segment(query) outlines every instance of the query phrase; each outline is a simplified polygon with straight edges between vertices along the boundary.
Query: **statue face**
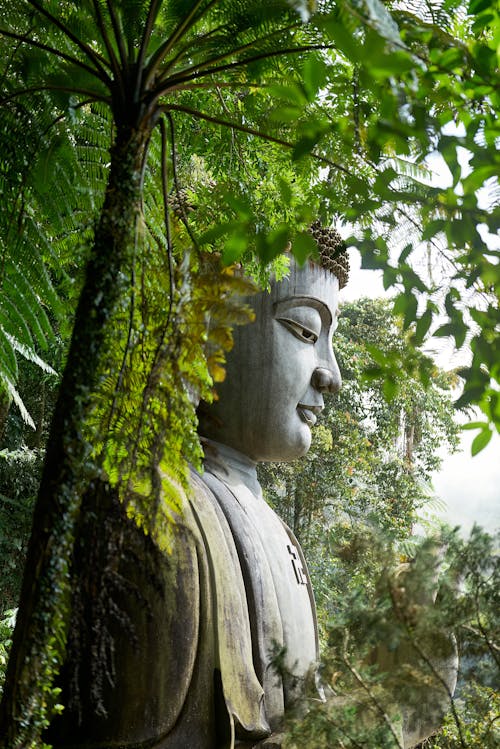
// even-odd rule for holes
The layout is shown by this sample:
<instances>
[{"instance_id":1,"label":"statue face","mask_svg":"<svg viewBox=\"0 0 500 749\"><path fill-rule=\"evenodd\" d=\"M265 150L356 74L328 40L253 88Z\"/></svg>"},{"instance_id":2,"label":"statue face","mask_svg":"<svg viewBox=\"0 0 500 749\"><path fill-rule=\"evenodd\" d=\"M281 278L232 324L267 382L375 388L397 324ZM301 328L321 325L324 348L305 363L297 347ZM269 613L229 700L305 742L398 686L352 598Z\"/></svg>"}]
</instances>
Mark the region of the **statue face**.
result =
<instances>
[{"instance_id":1,"label":"statue face","mask_svg":"<svg viewBox=\"0 0 500 749\"><path fill-rule=\"evenodd\" d=\"M234 448L256 461L290 460L304 455L311 445L311 429L324 405L323 396L325 392L336 392L340 388L341 380L331 341L337 323L338 279L330 273L309 263L302 269L292 263L289 278L272 285L271 292L260 293L248 300L255 310L256 321L235 330L235 344L228 356L226 380L217 388L219 399L208 408L207 415L200 422L200 430L203 435Z\"/></svg>"}]
</instances>

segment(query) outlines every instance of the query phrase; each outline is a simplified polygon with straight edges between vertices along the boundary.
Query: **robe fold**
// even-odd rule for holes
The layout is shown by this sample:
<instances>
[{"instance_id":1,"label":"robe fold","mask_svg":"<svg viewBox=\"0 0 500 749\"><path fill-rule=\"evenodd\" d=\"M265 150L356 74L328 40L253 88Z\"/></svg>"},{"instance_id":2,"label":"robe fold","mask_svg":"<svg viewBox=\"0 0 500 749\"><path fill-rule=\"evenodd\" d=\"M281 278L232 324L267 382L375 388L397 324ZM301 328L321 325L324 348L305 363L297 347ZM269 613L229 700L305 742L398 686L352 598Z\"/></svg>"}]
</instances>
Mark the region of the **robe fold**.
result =
<instances>
[{"instance_id":1,"label":"robe fold","mask_svg":"<svg viewBox=\"0 0 500 749\"><path fill-rule=\"evenodd\" d=\"M53 722L47 738L56 749L228 749L236 746L249 747L278 730L286 708L296 700L317 660L317 638L314 604L307 568L295 537L262 498L253 463L229 448L216 445L217 459L202 476L192 472L190 497L184 497L182 511L176 519L171 554L165 554L128 519L123 539L123 509L106 507L102 510L110 527L108 546L112 548L118 534L123 551L118 560L104 566L103 579L97 582L97 588L116 578L116 586L111 585L109 614L105 623L111 655L109 673L102 674L97 690L85 650L94 647L91 630L83 640L80 633L69 634L74 654L63 675L63 695L73 695L62 715Z\"/></svg>"}]
</instances>

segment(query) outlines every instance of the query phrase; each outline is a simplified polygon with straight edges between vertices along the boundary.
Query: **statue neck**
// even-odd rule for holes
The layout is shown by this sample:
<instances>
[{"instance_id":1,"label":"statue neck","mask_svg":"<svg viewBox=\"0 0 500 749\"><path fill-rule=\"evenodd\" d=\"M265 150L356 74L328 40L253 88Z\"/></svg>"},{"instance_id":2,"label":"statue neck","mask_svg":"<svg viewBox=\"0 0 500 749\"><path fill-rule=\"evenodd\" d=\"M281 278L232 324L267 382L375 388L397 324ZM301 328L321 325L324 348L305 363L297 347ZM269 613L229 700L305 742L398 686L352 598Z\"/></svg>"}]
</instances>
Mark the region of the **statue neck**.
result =
<instances>
[{"instance_id":1,"label":"statue neck","mask_svg":"<svg viewBox=\"0 0 500 749\"><path fill-rule=\"evenodd\" d=\"M210 439L203 438L202 443L205 453L204 462L205 470L215 475L223 482L233 487L243 484L256 498L262 498L262 490L257 478L256 463L244 454L228 446Z\"/></svg>"}]
</instances>

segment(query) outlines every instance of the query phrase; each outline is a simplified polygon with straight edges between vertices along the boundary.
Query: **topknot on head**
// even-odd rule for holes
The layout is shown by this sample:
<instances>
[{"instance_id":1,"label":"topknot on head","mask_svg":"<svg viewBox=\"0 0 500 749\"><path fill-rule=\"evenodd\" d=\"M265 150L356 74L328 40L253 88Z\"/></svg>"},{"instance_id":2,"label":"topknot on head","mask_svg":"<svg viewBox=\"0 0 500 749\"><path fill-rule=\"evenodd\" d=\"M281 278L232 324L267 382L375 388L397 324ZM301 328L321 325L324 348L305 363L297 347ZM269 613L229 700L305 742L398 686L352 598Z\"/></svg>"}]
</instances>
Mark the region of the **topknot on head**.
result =
<instances>
[{"instance_id":1,"label":"topknot on head","mask_svg":"<svg viewBox=\"0 0 500 749\"><path fill-rule=\"evenodd\" d=\"M324 227L318 219L309 227L309 231L313 238L317 243L319 255L319 265L325 269L333 273L338 279L340 289L344 288L347 284L349 273L349 262L346 245L340 234L336 229Z\"/></svg>"}]
</instances>

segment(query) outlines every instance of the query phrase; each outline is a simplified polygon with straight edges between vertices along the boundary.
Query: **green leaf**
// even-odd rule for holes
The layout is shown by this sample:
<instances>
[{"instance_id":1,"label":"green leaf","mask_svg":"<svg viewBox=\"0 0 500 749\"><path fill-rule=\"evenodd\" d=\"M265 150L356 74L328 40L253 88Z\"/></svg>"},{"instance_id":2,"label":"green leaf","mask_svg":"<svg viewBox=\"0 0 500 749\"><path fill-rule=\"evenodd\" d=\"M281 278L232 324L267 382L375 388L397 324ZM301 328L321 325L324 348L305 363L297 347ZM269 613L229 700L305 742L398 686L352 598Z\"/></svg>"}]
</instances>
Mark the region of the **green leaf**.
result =
<instances>
[{"instance_id":1,"label":"green leaf","mask_svg":"<svg viewBox=\"0 0 500 749\"><path fill-rule=\"evenodd\" d=\"M410 293L405 295L406 300L406 304L403 315L403 324L405 329L409 328L412 323L416 320L417 316L418 305L418 301L415 295Z\"/></svg>"},{"instance_id":2,"label":"green leaf","mask_svg":"<svg viewBox=\"0 0 500 749\"><path fill-rule=\"evenodd\" d=\"M462 430L483 429L488 426L488 422L473 421L475 422L469 422L460 426Z\"/></svg>"},{"instance_id":3,"label":"green leaf","mask_svg":"<svg viewBox=\"0 0 500 749\"><path fill-rule=\"evenodd\" d=\"M392 266L387 266L383 272L383 285L386 290L397 283L399 277L399 273L397 269Z\"/></svg>"},{"instance_id":4,"label":"green leaf","mask_svg":"<svg viewBox=\"0 0 500 749\"><path fill-rule=\"evenodd\" d=\"M239 260L245 252L248 246L248 235L241 230L238 232L234 232L226 241L222 253L222 261L225 266L231 265Z\"/></svg>"},{"instance_id":5,"label":"green leaf","mask_svg":"<svg viewBox=\"0 0 500 749\"><path fill-rule=\"evenodd\" d=\"M292 157L294 161L297 161L311 152L314 148L320 139L323 131L317 131L316 133L302 136L295 145L292 152Z\"/></svg>"},{"instance_id":6,"label":"green leaf","mask_svg":"<svg viewBox=\"0 0 500 749\"><path fill-rule=\"evenodd\" d=\"M325 85L327 78L327 71L325 62L319 57L311 55L306 60L303 66L303 82L306 92L308 100L312 102L321 88Z\"/></svg>"},{"instance_id":7,"label":"green leaf","mask_svg":"<svg viewBox=\"0 0 500 749\"><path fill-rule=\"evenodd\" d=\"M278 177L277 184L279 189L280 195L285 204L288 205L292 202L293 193L291 188L289 182L281 177Z\"/></svg>"},{"instance_id":8,"label":"green leaf","mask_svg":"<svg viewBox=\"0 0 500 749\"><path fill-rule=\"evenodd\" d=\"M324 31L332 39L339 51L345 54L347 58L353 62L362 61L364 57L363 49L353 34L341 23L330 16L327 16L322 18L318 19L318 27Z\"/></svg>"},{"instance_id":9,"label":"green leaf","mask_svg":"<svg viewBox=\"0 0 500 749\"><path fill-rule=\"evenodd\" d=\"M398 259L398 264L401 265L405 263L408 258L415 248L414 248L413 244L409 244L404 247L404 248L400 254L399 258Z\"/></svg>"},{"instance_id":10,"label":"green leaf","mask_svg":"<svg viewBox=\"0 0 500 749\"><path fill-rule=\"evenodd\" d=\"M315 241L308 232L301 232L294 237L292 244L292 251L294 256L298 262L302 266L311 255L317 254L317 245Z\"/></svg>"},{"instance_id":11,"label":"green leaf","mask_svg":"<svg viewBox=\"0 0 500 749\"><path fill-rule=\"evenodd\" d=\"M0 381L6 390L9 396L18 408L24 422L33 429L35 430L36 428L35 424L24 403L18 391L10 379L9 379L0 373Z\"/></svg>"},{"instance_id":12,"label":"green leaf","mask_svg":"<svg viewBox=\"0 0 500 749\"><path fill-rule=\"evenodd\" d=\"M290 82L288 85L273 83L266 86L266 89L276 101L283 100L296 107L300 110L308 103L307 99L301 87L294 82Z\"/></svg>"},{"instance_id":13,"label":"green leaf","mask_svg":"<svg viewBox=\"0 0 500 749\"><path fill-rule=\"evenodd\" d=\"M302 110L297 107L289 106L283 106L272 110L269 115L269 120L276 123L289 123L296 122L299 118L301 114Z\"/></svg>"},{"instance_id":14,"label":"green leaf","mask_svg":"<svg viewBox=\"0 0 500 749\"><path fill-rule=\"evenodd\" d=\"M426 309L422 315L417 321L415 332L416 344L419 345L422 343L432 323L433 315L432 311L430 309Z\"/></svg>"},{"instance_id":15,"label":"green leaf","mask_svg":"<svg viewBox=\"0 0 500 749\"><path fill-rule=\"evenodd\" d=\"M385 352L384 352L378 347L376 345L367 343L366 345L366 349L377 364L383 367L387 366L387 356Z\"/></svg>"},{"instance_id":16,"label":"green leaf","mask_svg":"<svg viewBox=\"0 0 500 749\"><path fill-rule=\"evenodd\" d=\"M379 0L365 0L366 8L370 19L375 26L379 34L385 39L394 43L401 47L402 42L398 26L384 4Z\"/></svg>"},{"instance_id":17,"label":"green leaf","mask_svg":"<svg viewBox=\"0 0 500 749\"><path fill-rule=\"evenodd\" d=\"M488 427L483 429L479 433L474 439L471 446L471 452L472 456L474 456L484 449L490 441L492 436L492 430Z\"/></svg>"},{"instance_id":18,"label":"green leaf","mask_svg":"<svg viewBox=\"0 0 500 749\"><path fill-rule=\"evenodd\" d=\"M48 374L56 376L57 372L48 364L30 347L24 345L6 333L6 336L15 350L27 360L37 365L40 369Z\"/></svg>"},{"instance_id":19,"label":"green leaf","mask_svg":"<svg viewBox=\"0 0 500 749\"><path fill-rule=\"evenodd\" d=\"M452 323L446 323L438 328L438 329L434 331L433 335L436 337L445 337L454 335L454 327Z\"/></svg>"},{"instance_id":20,"label":"green leaf","mask_svg":"<svg viewBox=\"0 0 500 749\"><path fill-rule=\"evenodd\" d=\"M388 402L392 401L396 395L398 391L398 386L397 382L395 378L389 375L384 380L382 387L383 392L385 397Z\"/></svg>"},{"instance_id":21,"label":"green leaf","mask_svg":"<svg viewBox=\"0 0 500 749\"><path fill-rule=\"evenodd\" d=\"M435 236L439 233L444 231L446 227L447 222L443 219L435 219L428 222L424 228L422 235L422 239L426 240L430 239Z\"/></svg>"},{"instance_id":22,"label":"green leaf","mask_svg":"<svg viewBox=\"0 0 500 749\"><path fill-rule=\"evenodd\" d=\"M479 13L482 11L490 8L492 4L491 0L470 0L468 8L470 14L474 15Z\"/></svg>"}]
</instances>

